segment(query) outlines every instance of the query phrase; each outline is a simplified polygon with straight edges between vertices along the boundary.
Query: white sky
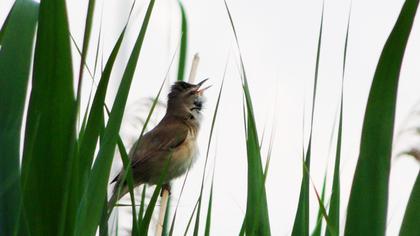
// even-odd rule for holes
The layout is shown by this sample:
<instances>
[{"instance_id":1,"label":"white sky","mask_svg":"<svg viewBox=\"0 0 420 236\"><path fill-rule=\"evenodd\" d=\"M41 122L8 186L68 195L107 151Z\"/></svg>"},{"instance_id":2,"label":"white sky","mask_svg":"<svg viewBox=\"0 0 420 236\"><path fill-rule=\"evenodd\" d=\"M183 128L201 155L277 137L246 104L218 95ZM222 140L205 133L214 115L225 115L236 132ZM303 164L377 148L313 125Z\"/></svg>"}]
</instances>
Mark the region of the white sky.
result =
<instances>
[{"instance_id":1,"label":"white sky","mask_svg":"<svg viewBox=\"0 0 420 236\"><path fill-rule=\"evenodd\" d=\"M251 90L259 134L267 127L262 156L266 155L271 129L274 123L277 129L266 188L270 213L271 231L273 235L290 235L298 200L301 177L301 161L303 104L305 99L305 138L307 142L317 44L322 5L322 1L268 1L230 0L228 2L235 24ZM212 235L233 235L239 232L246 206L246 161L242 109L242 94L237 66L238 59L232 31L222 0L214 1L196 0L184 1L189 25L188 65L194 52L199 52L201 59L198 72L198 80L209 77L214 86L207 94L208 102L200 139L201 156L188 177L187 187L181 199L175 231L177 236L183 232L200 190L201 179L211 119L224 68L230 53L230 59L210 156L209 174L214 166L214 156L217 156L212 225ZM380 53L399 13L403 0L382 1L378 0L363 1L354 0L352 6L345 86L344 118L341 171L341 210L342 228L345 221L345 212L359 149L359 141L365 106L371 82ZM324 25L313 138L312 179L320 192L327 165L328 173L327 197L331 186L335 147L335 135L332 148L329 152L330 139L339 100L344 41L350 1L346 0L332 1L325 2ZM138 65L128 103L126 121L121 133L130 141L136 132L131 124L135 121L134 117L146 115L137 109L136 102L139 98L155 96L179 41L180 17L177 1L172 0L156 2ZM419 78L420 33L419 19L416 18L407 48L400 78L396 120L397 133L418 98ZM419 164L409 158L393 159L391 175L387 235L397 235L410 191L419 169ZM106 60L127 18L132 1L105 0L102 34L104 56ZM127 36L113 72L108 103L110 104L142 21L148 1L137 0ZM80 46L82 41L87 2L82 0L67 0L71 31ZM101 11L103 1L97 1L88 65L93 69ZM311 230L314 226L317 210L316 196L311 192ZM3 22L12 0L0 1L0 22ZM173 207L178 197L181 181L177 180L173 187ZM409 139L396 142L396 151L407 146ZM210 177L206 182L204 210L206 207ZM79 57L74 52L75 75L78 71ZM84 95L87 99L91 83L85 83ZM123 217L119 224L130 224L131 220ZM175 73L173 69L171 81L175 80ZM204 223L205 209L202 216Z\"/></svg>"}]
</instances>

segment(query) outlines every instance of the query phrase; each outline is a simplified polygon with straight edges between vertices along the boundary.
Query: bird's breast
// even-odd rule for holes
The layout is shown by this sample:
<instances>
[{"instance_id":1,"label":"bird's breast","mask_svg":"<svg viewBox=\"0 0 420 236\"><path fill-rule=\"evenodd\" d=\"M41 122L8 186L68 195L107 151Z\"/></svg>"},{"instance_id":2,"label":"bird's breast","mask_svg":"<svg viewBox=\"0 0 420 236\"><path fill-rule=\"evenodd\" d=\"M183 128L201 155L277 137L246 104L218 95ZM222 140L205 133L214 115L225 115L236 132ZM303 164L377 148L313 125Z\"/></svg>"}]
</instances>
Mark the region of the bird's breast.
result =
<instances>
[{"instance_id":1,"label":"bird's breast","mask_svg":"<svg viewBox=\"0 0 420 236\"><path fill-rule=\"evenodd\" d=\"M187 171L188 167L194 163L198 154L198 149L197 145L195 132L189 132L186 139L185 140L174 152L172 156L170 171L171 178L175 178L183 174Z\"/></svg>"}]
</instances>

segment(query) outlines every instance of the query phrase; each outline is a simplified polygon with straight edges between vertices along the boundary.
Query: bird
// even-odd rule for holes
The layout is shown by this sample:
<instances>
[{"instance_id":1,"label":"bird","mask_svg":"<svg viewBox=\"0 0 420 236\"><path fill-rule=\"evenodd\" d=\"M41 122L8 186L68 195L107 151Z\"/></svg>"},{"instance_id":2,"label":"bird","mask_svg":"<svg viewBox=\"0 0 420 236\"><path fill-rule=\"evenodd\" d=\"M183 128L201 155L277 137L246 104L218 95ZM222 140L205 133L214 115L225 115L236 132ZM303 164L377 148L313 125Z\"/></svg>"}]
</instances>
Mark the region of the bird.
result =
<instances>
[{"instance_id":1,"label":"bird","mask_svg":"<svg viewBox=\"0 0 420 236\"><path fill-rule=\"evenodd\" d=\"M209 79L205 79L197 84L188 83L183 81L178 81L173 84L168 95L166 113L158 125L138 139L130 150L129 155L133 176L134 188L142 184L157 185L163 175L163 171L166 171L162 187L170 191L169 181L184 174L187 170L195 161L198 154L197 138L202 118L202 111L205 100L203 93L211 86L202 88L203 84ZM111 182L111 184L115 183L111 198L108 202L108 209L112 210L116 202L129 191L127 182L124 178L124 169L121 169L119 173Z\"/></svg>"}]
</instances>

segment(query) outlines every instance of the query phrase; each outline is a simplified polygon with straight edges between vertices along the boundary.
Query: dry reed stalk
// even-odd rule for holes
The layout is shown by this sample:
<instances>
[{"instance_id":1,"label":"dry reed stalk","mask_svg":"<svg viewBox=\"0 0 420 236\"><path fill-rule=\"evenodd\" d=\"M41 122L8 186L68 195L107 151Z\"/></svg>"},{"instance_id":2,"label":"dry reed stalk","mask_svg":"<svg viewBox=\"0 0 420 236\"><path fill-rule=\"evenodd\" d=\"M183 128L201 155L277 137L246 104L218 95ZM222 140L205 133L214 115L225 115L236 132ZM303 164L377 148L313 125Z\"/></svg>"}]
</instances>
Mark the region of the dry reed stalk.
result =
<instances>
[{"instance_id":1,"label":"dry reed stalk","mask_svg":"<svg viewBox=\"0 0 420 236\"><path fill-rule=\"evenodd\" d=\"M157 224L155 236L161 236L163 231L163 226L166 213L166 210L169 197L169 192L166 188L162 190L162 191L160 207L159 216ZM191 69L188 81L190 83L194 83L200 58L197 52L194 56L192 63Z\"/></svg>"}]
</instances>

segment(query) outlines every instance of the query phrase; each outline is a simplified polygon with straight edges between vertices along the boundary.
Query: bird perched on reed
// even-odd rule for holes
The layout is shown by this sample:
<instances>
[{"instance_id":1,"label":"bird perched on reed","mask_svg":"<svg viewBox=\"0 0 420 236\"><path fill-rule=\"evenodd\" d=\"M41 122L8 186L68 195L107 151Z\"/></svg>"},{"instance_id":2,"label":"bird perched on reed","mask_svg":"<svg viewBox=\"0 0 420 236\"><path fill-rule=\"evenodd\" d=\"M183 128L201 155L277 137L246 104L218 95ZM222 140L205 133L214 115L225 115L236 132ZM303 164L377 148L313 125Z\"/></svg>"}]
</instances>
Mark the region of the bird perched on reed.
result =
<instances>
[{"instance_id":1,"label":"bird perched on reed","mask_svg":"<svg viewBox=\"0 0 420 236\"><path fill-rule=\"evenodd\" d=\"M206 79L197 84L192 84L180 81L176 82L172 87L168 96L167 109L166 113L157 126L147 133L136 142L131 149L129 154L133 176L134 183L134 187L144 184L158 184L161 177L166 166L166 179L164 179L164 187L169 187L169 181L185 173L189 166L193 163L198 152L196 141L200 126L201 118L201 112L204 100L203 93L209 86L205 88L201 88ZM114 187L113 193L108 203L108 208L112 208L117 201L129 191L127 182L123 180L124 173L123 168L118 175L113 179L111 183L116 183ZM121 185L121 191L117 190Z\"/></svg>"}]
</instances>

